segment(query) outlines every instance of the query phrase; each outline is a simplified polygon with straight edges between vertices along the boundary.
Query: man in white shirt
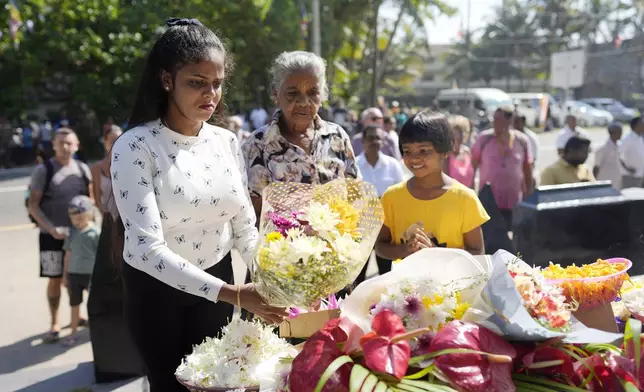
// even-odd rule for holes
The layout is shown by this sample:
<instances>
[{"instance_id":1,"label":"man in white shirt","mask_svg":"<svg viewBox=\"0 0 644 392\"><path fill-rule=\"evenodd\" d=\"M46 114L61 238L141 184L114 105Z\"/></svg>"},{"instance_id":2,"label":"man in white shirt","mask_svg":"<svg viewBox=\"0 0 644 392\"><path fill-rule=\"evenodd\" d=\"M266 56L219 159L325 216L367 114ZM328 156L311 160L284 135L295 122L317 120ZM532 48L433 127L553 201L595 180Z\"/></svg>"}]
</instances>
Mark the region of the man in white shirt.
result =
<instances>
[{"instance_id":1,"label":"man in white shirt","mask_svg":"<svg viewBox=\"0 0 644 392\"><path fill-rule=\"evenodd\" d=\"M364 152L357 157L356 162L364 181L371 183L375 186L379 196L382 196L389 186L397 184L404 179L404 175L400 161L386 155L381 152L385 135L384 131L378 127L374 126L368 126L362 132L363 136Z\"/></svg>"},{"instance_id":2,"label":"man in white shirt","mask_svg":"<svg viewBox=\"0 0 644 392\"><path fill-rule=\"evenodd\" d=\"M622 171L622 188L642 187L644 182L644 124L641 117L637 117L630 121L631 132L624 137L621 147Z\"/></svg>"},{"instance_id":3,"label":"man in white shirt","mask_svg":"<svg viewBox=\"0 0 644 392\"><path fill-rule=\"evenodd\" d=\"M251 112L249 117L253 128L252 131L256 130L266 125L268 118L268 114L264 108L257 104L255 108Z\"/></svg>"},{"instance_id":4,"label":"man in white shirt","mask_svg":"<svg viewBox=\"0 0 644 392\"><path fill-rule=\"evenodd\" d=\"M569 139L574 136L579 136L583 138L590 139L589 134L582 128L577 126L577 118L573 115L570 114L566 116L566 125L561 129L557 135L556 144L559 154L562 155L564 149Z\"/></svg>"},{"instance_id":5,"label":"man in white shirt","mask_svg":"<svg viewBox=\"0 0 644 392\"><path fill-rule=\"evenodd\" d=\"M379 196L383 195L387 188L404 180L404 173L400 161L381 152L386 135L382 129L376 126L366 126L362 133L362 139L364 146L364 152L359 155L356 159L356 163L362 175L363 180L374 185ZM380 257L376 255L376 259L380 276L381 275L391 270L391 261ZM365 280L368 263L367 263L356 279L355 285Z\"/></svg>"},{"instance_id":6,"label":"man in white shirt","mask_svg":"<svg viewBox=\"0 0 644 392\"><path fill-rule=\"evenodd\" d=\"M622 125L618 122L612 122L608 127L609 137L605 144L596 151L595 156L595 163L593 169L593 174L598 181L604 181L608 180L612 182L614 188L619 190L622 186L622 166L620 160L620 141L622 134Z\"/></svg>"}]
</instances>

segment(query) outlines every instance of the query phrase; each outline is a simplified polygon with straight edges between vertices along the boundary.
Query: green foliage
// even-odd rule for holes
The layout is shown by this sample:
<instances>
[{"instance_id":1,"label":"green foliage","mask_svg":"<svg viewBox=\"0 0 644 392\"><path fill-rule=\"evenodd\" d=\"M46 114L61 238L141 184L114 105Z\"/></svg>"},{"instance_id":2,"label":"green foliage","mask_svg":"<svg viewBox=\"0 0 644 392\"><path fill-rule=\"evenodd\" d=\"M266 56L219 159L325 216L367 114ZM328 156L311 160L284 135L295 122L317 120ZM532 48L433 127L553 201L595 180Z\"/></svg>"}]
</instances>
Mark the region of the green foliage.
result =
<instances>
[{"instance_id":1,"label":"green foliage","mask_svg":"<svg viewBox=\"0 0 644 392\"><path fill-rule=\"evenodd\" d=\"M299 36L299 10L294 2L263 0L210 1L194 0L187 2L175 0L33 0L28 2L18 2L23 21L33 20L33 29L28 31L25 24L21 29L21 42L18 50L14 49L7 27L3 27L0 42L0 78L3 82L0 104L14 118L24 109L33 109L33 102L52 101L69 105L85 102L103 119L110 115L122 120L126 118L137 88L137 82L144 58L158 34L162 31L165 19L170 16L195 17L221 34L233 54L237 66L231 79L225 99L242 103L264 98L261 87L266 86L266 69L274 57L282 51L295 49L298 41L290 38ZM1 10L0 18L8 20L8 10Z\"/></svg>"}]
</instances>

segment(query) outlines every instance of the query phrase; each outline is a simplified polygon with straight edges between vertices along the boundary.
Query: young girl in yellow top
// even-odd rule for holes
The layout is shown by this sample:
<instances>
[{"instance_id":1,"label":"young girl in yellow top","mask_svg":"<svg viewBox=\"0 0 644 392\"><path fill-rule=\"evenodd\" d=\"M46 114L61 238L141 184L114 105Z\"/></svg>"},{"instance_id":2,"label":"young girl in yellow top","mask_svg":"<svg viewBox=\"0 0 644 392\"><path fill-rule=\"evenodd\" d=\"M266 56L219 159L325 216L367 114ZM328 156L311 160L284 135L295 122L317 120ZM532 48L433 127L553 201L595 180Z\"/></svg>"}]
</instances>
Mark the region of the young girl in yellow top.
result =
<instances>
[{"instance_id":1,"label":"young girl in yellow top","mask_svg":"<svg viewBox=\"0 0 644 392\"><path fill-rule=\"evenodd\" d=\"M413 177L389 188L383 195L384 221L376 246L376 252L381 257L394 260L405 257L423 248L443 247L464 249L475 255L484 254L485 250L481 225L490 219L474 191L443 173L444 163L452 149L452 134L446 117L438 112L424 111L411 117L402 127L399 137L399 145L405 165L412 172Z\"/></svg>"}]
</instances>

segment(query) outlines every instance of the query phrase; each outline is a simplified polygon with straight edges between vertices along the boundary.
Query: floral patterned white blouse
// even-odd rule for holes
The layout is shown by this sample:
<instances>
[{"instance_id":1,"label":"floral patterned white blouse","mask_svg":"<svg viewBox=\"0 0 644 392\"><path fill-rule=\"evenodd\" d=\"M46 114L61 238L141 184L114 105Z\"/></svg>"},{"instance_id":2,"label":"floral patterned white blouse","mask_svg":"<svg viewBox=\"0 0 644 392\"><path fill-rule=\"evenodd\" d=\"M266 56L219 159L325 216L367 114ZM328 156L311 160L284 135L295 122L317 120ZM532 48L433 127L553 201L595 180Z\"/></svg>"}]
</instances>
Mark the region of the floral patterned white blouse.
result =
<instances>
[{"instance_id":1,"label":"floral patterned white blouse","mask_svg":"<svg viewBox=\"0 0 644 392\"><path fill-rule=\"evenodd\" d=\"M242 150L246 164L250 196L261 197L265 187L274 181L314 184L323 184L338 178L348 177L355 178L360 177L350 139L342 127L336 124L324 121L317 117L315 121L316 125L311 145L311 152L307 153L301 148L287 141L282 135L278 126L279 116L279 111L271 123L253 132L242 146Z\"/></svg>"}]
</instances>

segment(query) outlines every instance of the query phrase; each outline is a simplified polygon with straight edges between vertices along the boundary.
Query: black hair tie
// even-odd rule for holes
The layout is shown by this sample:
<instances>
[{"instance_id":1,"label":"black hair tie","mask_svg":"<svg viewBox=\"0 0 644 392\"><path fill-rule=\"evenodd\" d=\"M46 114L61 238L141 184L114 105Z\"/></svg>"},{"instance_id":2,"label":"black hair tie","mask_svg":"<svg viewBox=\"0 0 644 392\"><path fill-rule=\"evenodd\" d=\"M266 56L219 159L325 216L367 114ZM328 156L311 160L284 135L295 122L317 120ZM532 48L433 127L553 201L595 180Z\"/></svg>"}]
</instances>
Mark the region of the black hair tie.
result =
<instances>
[{"instance_id":1,"label":"black hair tie","mask_svg":"<svg viewBox=\"0 0 644 392\"><path fill-rule=\"evenodd\" d=\"M201 22L198 22L200 21L196 19L182 18L170 18L165 22L168 27L179 26L203 26Z\"/></svg>"}]
</instances>

